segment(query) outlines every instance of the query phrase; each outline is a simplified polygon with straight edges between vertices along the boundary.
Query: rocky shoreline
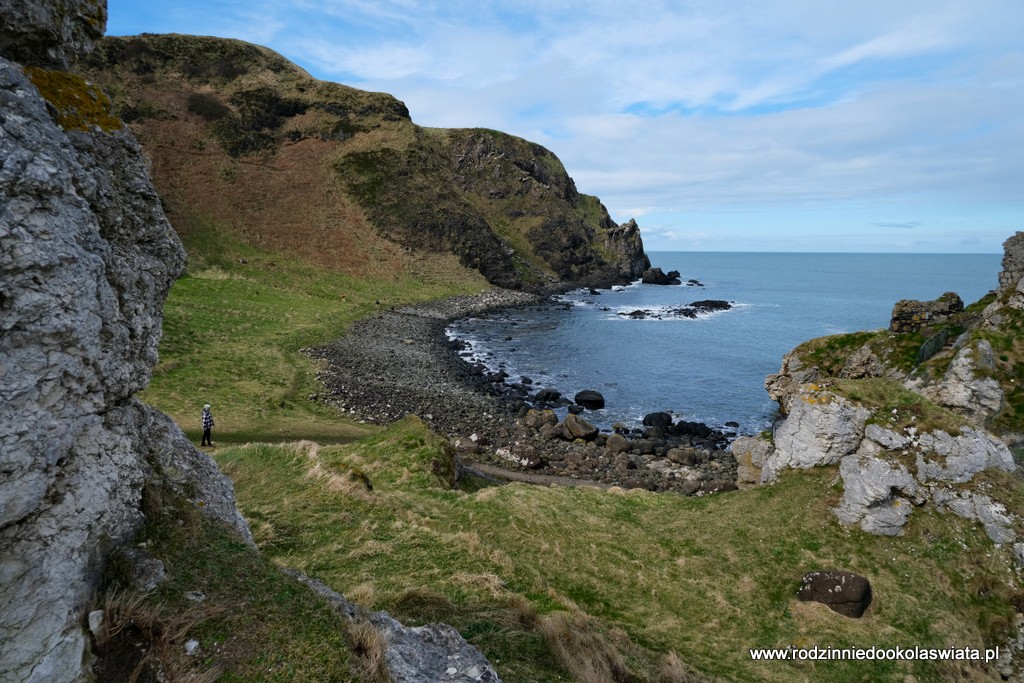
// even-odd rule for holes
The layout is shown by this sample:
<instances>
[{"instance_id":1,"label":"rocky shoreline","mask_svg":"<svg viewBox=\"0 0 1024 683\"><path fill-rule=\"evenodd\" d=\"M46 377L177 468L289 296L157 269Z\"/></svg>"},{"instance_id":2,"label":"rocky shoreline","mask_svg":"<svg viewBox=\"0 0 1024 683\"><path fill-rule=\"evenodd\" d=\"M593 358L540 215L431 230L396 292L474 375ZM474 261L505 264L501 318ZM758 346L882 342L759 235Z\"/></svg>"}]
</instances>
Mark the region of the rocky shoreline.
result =
<instances>
[{"instance_id":1,"label":"rocky shoreline","mask_svg":"<svg viewBox=\"0 0 1024 683\"><path fill-rule=\"evenodd\" d=\"M509 470L613 486L678 492L692 496L736 488L736 461L727 448L729 436L699 423L676 422L666 413L649 414L642 429L612 428L599 429L587 421L584 397L573 403L550 388L533 387L527 382L508 382L508 377L460 358L461 343L446 339L447 324L459 318L517 308L561 306L546 295L496 289L482 293L382 311L353 324L343 339L307 351L312 357L326 361L326 368L317 375L326 388L326 396L314 396L357 418L384 425L412 413L425 420L432 429L451 438L459 456L466 464L483 463ZM553 408L568 408L567 416L559 421Z\"/></svg>"}]
</instances>

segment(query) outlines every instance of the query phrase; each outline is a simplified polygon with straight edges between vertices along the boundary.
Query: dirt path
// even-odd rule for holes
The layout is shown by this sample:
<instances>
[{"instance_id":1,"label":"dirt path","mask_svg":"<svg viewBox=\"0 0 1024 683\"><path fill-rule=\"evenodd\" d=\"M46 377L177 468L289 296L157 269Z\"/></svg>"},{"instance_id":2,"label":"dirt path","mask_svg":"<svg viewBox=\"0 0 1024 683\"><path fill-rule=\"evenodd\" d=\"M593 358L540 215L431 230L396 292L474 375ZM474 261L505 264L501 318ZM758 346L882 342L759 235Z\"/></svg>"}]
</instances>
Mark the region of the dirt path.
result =
<instances>
[{"instance_id":1,"label":"dirt path","mask_svg":"<svg viewBox=\"0 0 1024 683\"><path fill-rule=\"evenodd\" d=\"M468 468L472 470L476 470L495 478L540 485L551 485L567 487L589 487L609 489L612 485L591 480L579 479L563 476L538 474L518 471L508 470L484 463L472 463Z\"/></svg>"}]
</instances>

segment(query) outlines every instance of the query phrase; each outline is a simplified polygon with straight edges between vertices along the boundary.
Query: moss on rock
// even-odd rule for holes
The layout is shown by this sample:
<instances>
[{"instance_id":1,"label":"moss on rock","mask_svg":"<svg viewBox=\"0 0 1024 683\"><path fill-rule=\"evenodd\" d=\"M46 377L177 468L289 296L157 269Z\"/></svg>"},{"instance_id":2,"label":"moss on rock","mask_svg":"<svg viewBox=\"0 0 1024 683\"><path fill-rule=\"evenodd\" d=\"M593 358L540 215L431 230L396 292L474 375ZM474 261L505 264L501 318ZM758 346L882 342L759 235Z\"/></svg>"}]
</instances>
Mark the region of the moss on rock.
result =
<instances>
[{"instance_id":1,"label":"moss on rock","mask_svg":"<svg viewBox=\"0 0 1024 683\"><path fill-rule=\"evenodd\" d=\"M65 130L89 130L95 126L106 132L123 129L123 122L114 115L110 98L99 89L79 76L65 72L35 67L24 67L24 71L43 97L56 111L56 122Z\"/></svg>"}]
</instances>

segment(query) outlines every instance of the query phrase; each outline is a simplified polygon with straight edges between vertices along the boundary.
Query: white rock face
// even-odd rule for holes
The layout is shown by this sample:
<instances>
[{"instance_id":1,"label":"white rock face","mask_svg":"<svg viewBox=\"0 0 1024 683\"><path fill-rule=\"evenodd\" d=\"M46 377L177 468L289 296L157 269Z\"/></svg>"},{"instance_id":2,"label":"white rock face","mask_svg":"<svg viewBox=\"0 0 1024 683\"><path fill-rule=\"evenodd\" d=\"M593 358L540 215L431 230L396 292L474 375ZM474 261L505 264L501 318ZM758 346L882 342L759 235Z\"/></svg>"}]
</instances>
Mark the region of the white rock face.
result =
<instances>
[{"instance_id":1,"label":"white rock face","mask_svg":"<svg viewBox=\"0 0 1024 683\"><path fill-rule=\"evenodd\" d=\"M967 416L979 424L1002 409L1005 397L999 383L991 377L978 376L975 371L979 368L993 368L995 363L993 348L987 340L982 340L974 347L964 347L959 351L950 365L941 382L933 385L921 387L909 387L937 403Z\"/></svg>"},{"instance_id":2,"label":"white rock face","mask_svg":"<svg viewBox=\"0 0 1024 683\"><path fill-rule=\"evenodd\" d=\"M864 531L878 535L896 536L903 534L903 527L913 510L913 501L918 495L916 481L903 465L887 462L873 455L855 454L843 458L840 464L840 474L844 483L844 494L835 512L840 521L846 524L859 524Z\"/></svg>"},{"instance_id":3,"label":"white rock face","mask_svg":"<svg viewBox=\"0 0 1024 683\"><path fill-rule=\"evenodd\" d=\"M1010 543L1016 540L1016 534L1012 527L1013 520L1006 510L1005 506L985 495L969 491L956 491L943 487L932 487L932 499L940 509L946 509L963 518L981 522L986 533L993 542L999 544Z\"/></svg>"},{"instance_id":4,"label":"white rock face","mask_svg":"<svg viewBox=\"0 0 1024 683\"><path fill-rule=\"evenodd\" d=\"M934 482L964 483L969 481L978 473L990 468L1013 472L1015 464L1011 453L1006 445L988 433L965 427L959 436L954 437L942 431L924 433L918 437L917 444L920 450L917 459L917 477L921 483Z\"/></svg>"},{"instance_id":5,"label":"white rock face","mask_svg":"<svg viewBox=\"0 0 1024 683\"><path fill-rule=\"evenodd\" d=\"M128 131L64 131L52 121L45 103L17 65L0 58L0 643L0 681L78 681L86 655L85 614L104 555L135 532L143 519L139 509L142 486L156 464L169 465L179 479L169 483L210 498L211 511L234 523L243 535L249 533L234 507L230 484L167 418L131 398L148 383L160 335L162 306L170 285L183 268L184 251L164 216L137 143Z\"/></svg>"},{"instance_id":6,"label":"white rock face","mask_svg":"<svg viewBox=\"0 0 1024 683\"><path fill-rule=\"evenodd\" d=\"M828 391L819 389L814 385L806 384L784 396L787 415L785 421L777 427L774 435L775 451L767 458L762 474L762 482L774 481L781 470L787 467L805 468L836 463L843 457L856 451L863 439L866 420L871 415L868 410Z\"/></svg>"}]
</instances>

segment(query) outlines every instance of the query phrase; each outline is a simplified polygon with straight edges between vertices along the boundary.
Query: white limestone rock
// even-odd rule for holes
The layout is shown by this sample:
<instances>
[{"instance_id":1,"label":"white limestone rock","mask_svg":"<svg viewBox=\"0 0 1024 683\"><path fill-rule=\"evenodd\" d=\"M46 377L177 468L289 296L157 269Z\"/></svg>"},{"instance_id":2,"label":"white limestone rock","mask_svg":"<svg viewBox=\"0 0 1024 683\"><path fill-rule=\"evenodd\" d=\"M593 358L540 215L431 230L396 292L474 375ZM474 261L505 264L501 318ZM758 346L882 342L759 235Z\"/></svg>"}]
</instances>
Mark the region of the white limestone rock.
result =
<instances>
[{"instance_id":1,"label":"white limestone rock","mask_svg":"<svg viewBox=\"0 0 1024 683\"><path fill-rule=\"evenodd\" d=\"M986 432L965 427L959 436L952 436L940 430L921 434L915 442L919 451L917 457L917 478L921 483L942 482L958 484L970 481L974 475L987 469L997 469L1005 471L1014 471L1016 466L1011 453L1006 445Z\"/></svg>"},{"instance_id":2,"label":"white limestone rock","mask_svg":"<svg viewBox=\"0 0 1024 683\"><path fill-rule=\"evenodd\" d=\"M867 409L831 392L812 384L805 384L787 394L785 401L787 417L776 429L774 435L775 451L767 458L762 474L762 483L774 481L781 470L787 467L802 468L833 464L857 450L864 436L865 423L871 413Z\"/></svg>"},{"instance_id":3,"label":"white limestone rock","mask_svg":"<svg viewBox=\"0 0 1024 683\"><path fill-rule=\"evenodd\" d=\"M1004 505L986 495L971 491L955 491L945 487L933 487L931 492L932 498L938 508L948 510L965 519L979 521L990 539L996 544L1013 543L1017 537L1013 527L1013 518Z\"/></svg>"},{"instance_id":4,"label":"white limestone rock","mask_svg":"<svg viewBox=\"0 0 1024 683\"><path fill-rule=\"evenodd\" d=\"M959 350L942 379L939 383L926 386L912 385L908 387L920 393L934 402L964 415L979 424L1002 409L1005 399L1004 393L995 378L977 375L977 369L992 369L995 364L994 352L988 340L981 340L974 347L966 346Z\"/></svg>"},{"instance_id":5,"label":"white limestone rock","mask_svg":"<svg viewBox=\"0 0 1024 683\"><path fill-rule=\"evenodd\" d=\"M179 490L198 490L211 501L210 511L232 521L243 535L248 533L233 504L232 487L205 455L193 448L173 423L131 397L148 383L160 336L163 301L184 264L184 251L164 216L139 146L127 129L66 131L55 124L44 101L16 63L0 59L0 475L0 680L57 683L80 680L86 658L86 613L105 554L129 539L142 524L141 491L156 462L177 467ZM62 12L81 5L100 6L104 3L66 3ZM52 3L41 2L36 9L57 12Z\"/></svg>"},{"instance_id":6,"label":"white limestone rock","mask_svg":"<svg viewBox=\"0 0 1024 683\"><path fill-rule=\"evenodd\" d=\"M917 485L913 477L903 465L887 462L873 455L860 453L842 458L839 470L844 483L844 493L839 505L834 511L839 520L846 524L859 524L864 531L877 535L896 536L903 534L903 527L912 512L914 501L919 498Z\"/></svg>"}]
</instances>

